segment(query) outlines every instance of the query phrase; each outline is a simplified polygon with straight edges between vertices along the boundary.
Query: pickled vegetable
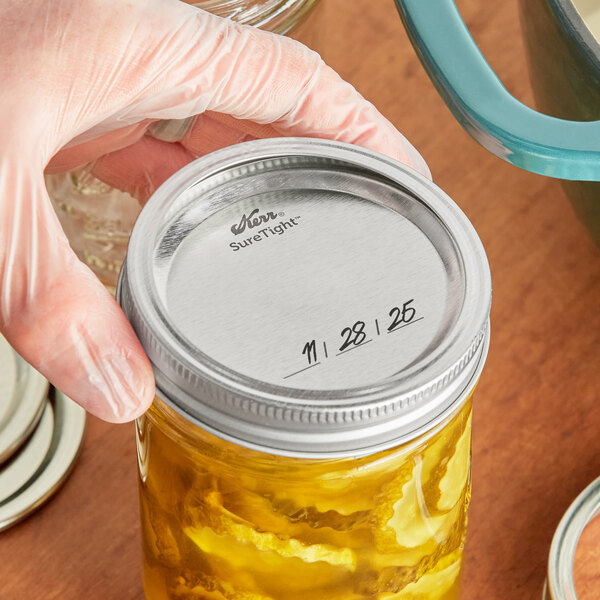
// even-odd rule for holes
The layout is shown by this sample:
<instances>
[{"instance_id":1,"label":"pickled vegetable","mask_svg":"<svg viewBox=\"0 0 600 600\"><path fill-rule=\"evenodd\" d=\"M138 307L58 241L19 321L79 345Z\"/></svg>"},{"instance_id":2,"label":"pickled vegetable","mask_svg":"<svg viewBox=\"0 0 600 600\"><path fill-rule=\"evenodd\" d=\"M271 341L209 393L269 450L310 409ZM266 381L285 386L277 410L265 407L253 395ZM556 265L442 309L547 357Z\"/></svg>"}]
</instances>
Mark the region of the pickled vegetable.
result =
<instances>
[{"instance_id":1,"label":"pickled vegetable","mask_svg":"<svg viewBox=\"0 0 600 600\"><path fill-rule=\"evenodd\" d=\"M138 441L146 600L418 600L456 600L470 492L470 399L451 419L423 437L401 447L358 459L310 460L276 456L245 449L212 436L187 423L158 400L149 413L138 421Z\"/></svg>"}]
</instances>

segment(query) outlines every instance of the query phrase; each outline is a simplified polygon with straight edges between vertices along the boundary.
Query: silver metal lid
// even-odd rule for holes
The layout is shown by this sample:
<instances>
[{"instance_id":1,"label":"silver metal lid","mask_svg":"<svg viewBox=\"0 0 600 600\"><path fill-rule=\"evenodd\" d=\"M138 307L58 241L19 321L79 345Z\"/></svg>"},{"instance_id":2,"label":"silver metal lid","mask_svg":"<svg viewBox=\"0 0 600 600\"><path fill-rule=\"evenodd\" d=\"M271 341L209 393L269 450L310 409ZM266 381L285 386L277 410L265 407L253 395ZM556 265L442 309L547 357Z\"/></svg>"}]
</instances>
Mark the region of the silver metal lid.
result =
<instances>
[{"instance_id":1,"label":"silver metal lid","mask_svg":"<svg viewBox=\"0 0 600 600\"><path fill-rule=\"evenodd\" d=\"M54 430L54 415L51 403L46 401L42 416L39 423L26 444L9 462L4 465L0 466L0 504L20 490L40 468L50 448Z\"/></svg>"},{"instance_id":2,"label":"silver metal lid","mask_svg":"<svg viewBox=\"0 0 600 600\"><path fill-rule=\"evenodd\" d=\"M19 356L2 336L0 336L0 465L19 449L31 433L40 419L46 403L49 384L45 378Z\"/></svg>"},{"instance_id":3,"label":"silver metal lid","mask_svg":"<svg viewBox=\"0 0 600 600\"><path fill-rule=\"evenodd\" d=\"M25 445L4 464L0 468L0 532L17 523L36 510L49 499L60 487L71 471L80 448L85 427L85 411L79 406L56 390L54 397L45 403L41 421Z\"/></svg>"},{"instance_id":4,"label":"silver metal lid","mask_svg":"<svg viewBox=\"0 0 600 600\"><path fill-rule=\"evenodd\" d=\"M351 145L315 139L282 138L247 142L201 158L172 176L151 198L135 225L117 295L153 364L159 396L191 421L221 437L252 448L283 455L322 457L366 454L413 439L447 417L473 386L485 358L491 295L490 273L482 245L464 213L435 185L411 169L381 155Z\"/></svg>"}]
</instances>

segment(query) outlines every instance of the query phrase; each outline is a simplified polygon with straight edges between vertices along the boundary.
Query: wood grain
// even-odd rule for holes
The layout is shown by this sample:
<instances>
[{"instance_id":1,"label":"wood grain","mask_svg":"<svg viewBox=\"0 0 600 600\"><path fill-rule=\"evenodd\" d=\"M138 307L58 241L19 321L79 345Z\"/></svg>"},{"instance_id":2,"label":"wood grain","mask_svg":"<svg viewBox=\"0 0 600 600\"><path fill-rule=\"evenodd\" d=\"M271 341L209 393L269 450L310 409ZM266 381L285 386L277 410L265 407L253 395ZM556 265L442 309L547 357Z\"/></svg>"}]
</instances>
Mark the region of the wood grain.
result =
<instances>
[{"instance_id":1,"label":"wood grain","mask_svg":"<svg viewBox=\"0 0 600 600\"><path fill-rule=\"evenodd\" d=\"M431 167L435 180L464 210L478 230L488 253L493 277L492 342L488 363L476 394L473 449L473 490L462 592L462 600L538 600L541 596L548 550L553 532L568 504L600 471L600 408L598 366L600 362L600 256L575 217L557 182L518 170L485 152L458 126L431 85L414 54L391 0L328 0L320 15L319 31L312 31L313 43L323 56L367 97L421 150ZM112 426L90 418L83 451L74 474L56 497L39 513L0 536L0 600L143 600L133 426ZM520 98L531 101L515 0L496 3L462 0L458 4L475 37L508 88Z\"/></svg>"}]
</instances>

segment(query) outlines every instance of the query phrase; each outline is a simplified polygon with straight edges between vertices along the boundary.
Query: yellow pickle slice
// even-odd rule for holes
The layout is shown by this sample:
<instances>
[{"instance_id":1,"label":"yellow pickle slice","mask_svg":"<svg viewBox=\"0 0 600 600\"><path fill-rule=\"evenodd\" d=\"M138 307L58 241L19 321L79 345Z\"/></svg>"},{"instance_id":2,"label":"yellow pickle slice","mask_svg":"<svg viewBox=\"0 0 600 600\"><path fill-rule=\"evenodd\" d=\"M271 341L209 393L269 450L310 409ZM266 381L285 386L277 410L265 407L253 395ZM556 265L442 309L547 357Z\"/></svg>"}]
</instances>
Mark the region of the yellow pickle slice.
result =
<instances>
[{"instance_id":1,"label":"yellow pickle slice","mask_svg":"<svg viewBox=\"0 0 600 600\"><path fill-rule=\"evenodd\" d=\"M435 569L428 572L423 575L416 581L409 583L398 593L387 594L385 593L380 595L378 600L453 600L458 598L457 592L458 592L457 584L461 566L461 557L460 553L454 553L440 560Z\"/></svg>"},{"instance_id":2,"label":"yellow pickle slice","mask_svg":"<svg viewBox=\"0 0 600 600\"><path fill-rule=\"evenodd\" d=\"M400 548L413 548L427 544L431 542L438 543L443 540L452 521L447 515L432 516L423 494L421 478L422 464L420 457L416 457L414 466L409 477L404 474L400 475L394 485L395 489L386 489L382 495L382 503L378 510L374 512L376 527L376 538L380 549L386 551L394 551Z\"/></svg>"},{"instance_id":3,"label":"yellow pickle slice","mask_svg":"<svg viewBox=\"0 0 600 600\"><path fill-rule=\"evenodd\" d=\"M239 542L243 542L260 551L274 552L285 558L297 558L305 562L313 562L322 561L335 566L340 566L353 572L356 567L356 555L350 548L340 548L327 544L306 544L294 538L280 537L274 533L257 531L253 525L230 512L222 506L220 494L215 491L206 497L206 511L204 516L209 518L198 519L198 522L205 523L207 527L185 527L185 534L200 547L199 541L206 538L206 529L218 535L226 535Z\"/></svg>"},{"instance_id":4,"label":"yellow pickle slice","mask_svg":"<svg viewBox=\"0 0 600 600\"><path fill-rule=\"evenodd\" d=\"M437 505L438 510L442 511L446 511L451 509L460 501L463 491L469 482L469 478L471 457L471 417L469 417L466 425L457 443L453 454L449 460L446 467L446 471L439 484L440 495Z\"/></svg>"}]
</instances>

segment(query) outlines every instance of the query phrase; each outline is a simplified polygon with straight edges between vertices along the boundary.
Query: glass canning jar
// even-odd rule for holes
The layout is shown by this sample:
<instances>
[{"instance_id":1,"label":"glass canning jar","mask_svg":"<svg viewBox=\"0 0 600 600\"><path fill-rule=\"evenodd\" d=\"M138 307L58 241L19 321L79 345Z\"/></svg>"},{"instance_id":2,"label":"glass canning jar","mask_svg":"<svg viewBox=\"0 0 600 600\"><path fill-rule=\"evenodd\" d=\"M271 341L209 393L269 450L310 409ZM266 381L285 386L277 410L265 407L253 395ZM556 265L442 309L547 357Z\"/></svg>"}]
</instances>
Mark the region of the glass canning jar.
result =
<instances>
[{"instance_id":1,"label":"glass canning jar","mask_svg":"<svg viewBox=\"0 0 600 600\"><path fill-rule=\"evenodd\" d=\"M126 192L112 187L97 179L92 173L92 165L88 164L67 173L55 174L46 174L45 179L49 195L71 245L81 260L90 267L102 282L113 292L126 251L130 233L141 208L138 201ZM281 34L291 35L310 45L316 27L315 18L307 19L309 14L321 0L206 0L199 2L183 0L209 12L243 23ZM178 128L175 122L169 128L172 132ZM161 139L167 139L162 131Z\"/></svg>"},{"instance_id":2,"label":"glass canning jar","mask_svg":"<svg viewBox=\"0 0 600 600\"><path fill-rule=\"evenodd\" d=\"M319 0L205 0L201 1L183 0L188 3L219 16L230 18L241 23L254 26L280 34L289 34L297 24L298 25L311 9L316 5Z\"/></svg>"},{"instance_id":3,"label":"glass canning jar","mask_svg":"<svg viewBox=\"0 0 600 600\"><path fill-rule=\"evenodd\" d=\"M311 596L324 600L456 600L470 491L472 393L483 368L489 340L490 274L482 244L464 214L434 183L393 160L353 146L324 140L284 138L242 143L201 158L174 175L152 196L135 225L116 295L153 364L158 394L150 411L137 422L145 591L148 600L294 600Z\"/></svg>"},{"instance_id":4,"label":"glass canning jar","mask_svg":"<svg viewBox=\"0 0 600 600\"><path fill-rule=\"evenodd\" d=\"M577 600L578 596L574 572L574 565L578 544L584 530L592 521L600 516L600 477L585 488L568 509L561 520L554 535L549 553L547 577L543 593L543 600ZM594 574L597 578L598 571L597 566Z\"/></svg>"}]
</instances>

